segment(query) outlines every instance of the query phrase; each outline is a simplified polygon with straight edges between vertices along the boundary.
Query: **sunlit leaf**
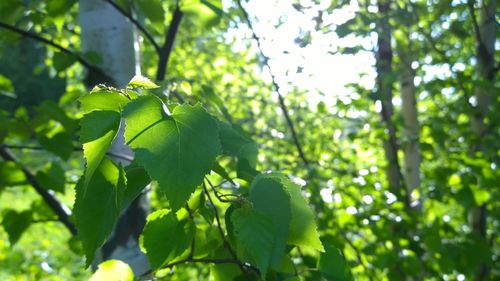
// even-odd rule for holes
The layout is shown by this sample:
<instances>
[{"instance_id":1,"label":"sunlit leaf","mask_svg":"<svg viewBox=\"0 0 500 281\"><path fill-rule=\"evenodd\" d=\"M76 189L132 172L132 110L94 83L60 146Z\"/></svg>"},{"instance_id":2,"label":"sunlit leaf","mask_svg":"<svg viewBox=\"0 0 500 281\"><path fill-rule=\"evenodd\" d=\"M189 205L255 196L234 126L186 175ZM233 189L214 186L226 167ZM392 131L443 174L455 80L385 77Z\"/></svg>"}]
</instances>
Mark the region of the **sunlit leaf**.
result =
<instances>
[{"instance_id":1,"label":"sunlit leaf","mask_svg":"<svg viewBox=\"0 0 500 281\"><path fill-rule=\"evenodd\" d=\"M108 260L99 264L97 271L94 273L90 279L90 281L134 281L134 275L132 270L129 265L119 260Z\"/></svg>"},{"instance_id":2,"label":"sunlit leaf","mask_svg":"<svg viewBox=\"0 0 500 281\"><path fill-rule=\"evenodd\" d=\"M137 160L145 169L153 180L158 181L160 188L166 195L172 209L177 210L186 202L196 187L202 183L204 175L208 173L213 166L216 156L220 154L221 148L218 136L218 130L216 122L200 105L193 106L189 105L178 105L170 116L164 111L165 105L155 96L143 96L131 102L124 111L124 115L126 122L125 137L128 144L133 150Z\"/></svg>"}]
</instances>

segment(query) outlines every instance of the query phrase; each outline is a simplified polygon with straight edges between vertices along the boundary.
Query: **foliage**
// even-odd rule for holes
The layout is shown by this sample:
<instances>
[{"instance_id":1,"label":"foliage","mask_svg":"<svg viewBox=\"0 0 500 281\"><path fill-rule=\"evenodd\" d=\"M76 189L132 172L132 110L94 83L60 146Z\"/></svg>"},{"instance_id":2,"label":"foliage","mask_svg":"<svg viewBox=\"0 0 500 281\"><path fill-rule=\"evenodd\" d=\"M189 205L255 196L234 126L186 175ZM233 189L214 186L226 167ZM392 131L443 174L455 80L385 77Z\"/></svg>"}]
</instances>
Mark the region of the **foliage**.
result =
<instances>
[{"instance_id":1,"label":"foliage","mask_svg":"<svg viewBox=\"0 0 500 281\"><path fill-rule=\"evenodd\" d=\"M265 24L249 16L260 11L241 11L254 2L231 1L227 7L217 0L145 1L110 1L142 27L141 68L144 75L133 77L123 90L100 84L87 86L103 66L101 53L81 53L77 1L29 1L0 1L0 280L109 280L109 276L133 280L130 267L119 261L106 261L91 273L91 265L99 248L110 237L121 213L143 192L151 193L152 211L139 239L142 250L147 255L152 271L144 273L162 280L378 280L494 280L499 279L497 230L500 218L498 156L499 147L498 98L492 93L486 111L478 108L477 90L498 93L498 42L492 58L497 67L490 80L478 71L478 32L484 1L390 1L388 13L380 14L378 5L386 1L292 1L283 5L291 8L268 24L279 30L287 25L285 18L307 18L312 24L297 31L296 46L285 52L308 51L327 39L334 41L328 50L335 56L346 55L355 60L357 54L374 57L376 37L385 18L389 24L393 50L392 68L385 78L394 91L394 114L390 120L381 120L381 94L375 81L376 72L363 74L341 94L300 88L310 65L299 65L287 70L291 85L278 81L263 81L260 72L273 63L255 45L252 23ZM382 148L389 123L396 129L397 155L402 162L405 146L415 140L421 149L420 184L408 197L422 204L413 209L388 183L384 171L389 164ZM407 57L414 72L419 128L418 140L405 139L400 77ZM132 160L123 155L111 155L108 149L121 133L136 156L128 166L116 159ZM172 42L164 42L177 10L184 16ZM482 232L472 223L473 215L484 209ZM165 78L157 75L169 43ZM354 12L344 20L337 20L337 14L347 8ZM486 129L477 135L478 115Z\"/></svg>"}]
</instances>

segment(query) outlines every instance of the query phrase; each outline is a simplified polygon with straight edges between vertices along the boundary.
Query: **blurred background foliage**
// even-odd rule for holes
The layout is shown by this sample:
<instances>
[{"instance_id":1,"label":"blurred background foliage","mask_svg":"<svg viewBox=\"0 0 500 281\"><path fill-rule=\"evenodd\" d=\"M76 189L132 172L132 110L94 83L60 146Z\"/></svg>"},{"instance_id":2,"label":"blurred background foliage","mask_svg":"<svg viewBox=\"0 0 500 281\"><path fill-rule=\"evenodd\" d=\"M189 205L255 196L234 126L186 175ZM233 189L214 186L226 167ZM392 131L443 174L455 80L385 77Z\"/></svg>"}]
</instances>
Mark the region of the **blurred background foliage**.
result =
<instances>
[{"instance_id":1,"label":"blurred background foliage","mask_svg":"<svg viewBox=\"0 0 500 281\"><path fill-rule=\"evenodd\" d=\"M280 81L274 85L268 71L281 71L286 68L261 52L237 2L224 1L223 13L213 16L197 12L187 13L180 26L169 62L166 80L161 83L164 98L174 100L173 91L192 102L201 101L213 113L223 107L233 122L244 128L259 146L259 169L284 171L301 185L315 211L322 238L341 250L356 280L498 280L500 273L498 260L500 253L498 231L500 227L499 117L498 48L498 8L489 1L443 0L411 1L318 1L272 1L278 7L288 5L296 15L284 13L268 22L260 22L259 0L243 2L253 23L268 28L260 34L271 36L299 16L307 17L312 24L304 27L292 38L299 50L331 37L328 53L345 56L354 62L364 55L373 58L365 62L369 73L358 73L360 82L348 83L340 94L300 86L307 80L302 71L316 67L333 81L343 65L310 65L306 61L292 61L294 68L275 78ZM95 53L80 53L80 31L77 1L3 0L0 5L0 146L17 157L16 163L4 158L0 163L0 280L80 280L90 277L90 271L85 269L80 245L62 225L26 179L21 169L28 169L39 182L67 206L73 205L75 183L84 168L77 133L80 115L76 99L86 92L87 71L75 57L80 56L98 66L102 59ZM132 9L138 20L159 43L170 22L176 1L122 1L118 4ZM406 136L401 78L405 69L412 69L418 124L416 139L410 140ZM402 186L397 189L387 180L386 171L391 165L383 146L391 134L389 127L393 127ZM411 190L405 187L405 147L415 141L418 147L418 186ZM153 45L140 37L142 74L154 79L158 62ZM179 266L169 280L208 280L209 265ZM378 55L383 25L388 27L392 55L388 72L375 67L385 57ZM493 37L492 72L490 76L481 74L481 43L485 36ZM318 280L315 272L307 269L316 266L317 254L304 251L296 256L303 262L298 270L305 280ZM289 111L304 157L300 157L288 124L283 115L278 91ZM488 20L495 27L492 33L477 32ZM331 17L351 11L343 22L332 23ZM380 90L381 85L388 85L394 95L389 99ZM481 90L488 95L486 107L478 103ZM383 110L388 101L393 107L393 115L384 116ZM39 38L55 42L73 53L66 53ZM153 195L153 209L161 207ZM478 134L478 118L484 127ZM39 36L28 36L18 30ZM381 11L385 3L390 8Z\"/></svg>"}]
</instances>

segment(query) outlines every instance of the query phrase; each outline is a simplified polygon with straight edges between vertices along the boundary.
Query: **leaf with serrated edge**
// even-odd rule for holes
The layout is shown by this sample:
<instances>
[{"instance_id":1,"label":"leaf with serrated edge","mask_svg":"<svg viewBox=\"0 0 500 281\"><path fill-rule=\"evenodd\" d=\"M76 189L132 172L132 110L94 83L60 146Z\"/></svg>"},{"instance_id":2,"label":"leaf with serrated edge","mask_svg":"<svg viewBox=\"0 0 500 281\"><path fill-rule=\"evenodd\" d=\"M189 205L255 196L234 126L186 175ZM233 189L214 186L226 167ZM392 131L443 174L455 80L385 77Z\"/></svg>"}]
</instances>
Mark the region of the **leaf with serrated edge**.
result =
<instances>
[{"instance_id":1,"label":"leaf with serrated edge","mask_svg":"<svg viewBox=\"0 0 500 281\"><path fill-rule=\"evenodd\" d=\"M293 245L304 247L309 247L316 250L324 251L321 241L320 241L316 226L314 213L301 193L301 188L289 180L285 175L278 173L273 173L271 174L267 174L268 177L272 177L281 182L290 195L291 211L292 218L291 219L289 236L287 243Z\"/></svg>"},{"instance_id":2,"label":"leaf with serrated edge","mask_svg":"<svg viewBox=\"0 0 500 281\"><path fill-rule=\"evenodd\" d=\"M103 245L106 239L111 233L121 211L121 204L126 183L125 176L122 168L115 165L109 158L104 158L96 170L88 185L85 186L82 179L76 184L76 195L74 207L74 214L77 231L85 252L87 267L93 261L96 250Z\"/></svg>"},{"instance_id":3,"label":"leaf with serrated edge","mask_svg":"<svg viewBox=\"0 0 500 281\"><path fill-rule=\"evenodd\" d=\"M234 228L234 233L236 238L237 252L238 257L257 266L264 277L270 262L273 249L275 228L271 219L265 215L253 209L241 208L234 211L231 216L231 220Z\"/></svg>"},{"instance_id":4,"label":"leaf with serrated edge","mask_svg":"<svg viewBox=\"0 0 500 281\"><path fill-rule=\"evenodd\" d=\"M105 155L107 150L115 137L119 128L120 122L120 114L113 111L94 111L87 114L81 119L80 124L81 128L80 133L80 140L83 145L83 154L86 161L85 179L84 186L88 185L93 176L94 172L97 168Z\"/></svg>"},{"instance_id":5,"label":"leaf with serrated edge","mask_svg":"<svg viewBox=\"0 0 500 281\"><path fill-rule=\"evenodd\" d=\"M252 184L249 196L250 201L253 203L253 208L270 218L275 227L273 248L270 260L270 266L274 269L278 268L285 253L285 249L288 236L291 218L290 205L290 196L283 186L280 180L275 178L269 174L261 174L255 178Z\"/></svg>"},{"instance_id":6,"label":"leaf with serrated edge","mask_svg":"<svg viewBox=\"0 0 500 281\"><path fill-rule=\"evenodd\" d=\"M293 245L313 248L320 251L324 251L323 245L320 241L314 214L312 210L301 193L301 188L292 182L284 176L282 176L282 182L289 193L291 201L291 210L292 216L288 241L288 243Z\"/></svg>"},{"instance_id":7,"label":"leaf with serrated edge","mask_svg":"<svg viewBox=\"0 0 500 281\"><path fill-rule=\"evenodd\" d=\"M149 259L150 264L153 269L157 269L163 265L172 261L186 251L190 246L195 233L195 224L189 219L179 221L175 214L164 209L154 212L148 216L147 223L141 236L141 245Z\"/></svg>"},{"instance_id":8,"label":"leaf with serrated edge","mask_svg":"<svg viewBox=\"0 0 500 281\"><path fill-rule=\"evenodd\" d=\"M128 88L150 89L159 88L159 86L154 83L149 79L146 77L141 76L139 75L135 75L128 84Z\"/></svg>"},{"instance_id":9,"label":"leaf with serrated edge","mask_svg":"<svg viewBox=\"0 0 500 281\"><path fill-rule=\"evenodd\" d=\"M102 110L120 112L126 105L130 100L118 90L113 88L106 88L106 90L99 90L95 92L94 91L89 94L83 95L79 100L83 113L87 113L96 110Z\"/></svg>"},{"instance_id":10,"label":"leaf with serrated edge","mask_svg":"<svg viewBox=\"0 0 500 281\"><path fill-rule=\"evenodd\" d=\"M175 108L172 115L168 116L164 110L164 105L160 99L154 96L142 96L131 102L124 110L124 117L126 122L125 137L128 145L133 149L136 159L145 169L153 180L158 181L160 189L164 192L173 210L179 209L188 199L197 186L201 184L205 175L209 173L217 156L221 151L221 146L219 141L217 124L211 116L199 105L180 105Z\"/></svg>"}]
</instances>

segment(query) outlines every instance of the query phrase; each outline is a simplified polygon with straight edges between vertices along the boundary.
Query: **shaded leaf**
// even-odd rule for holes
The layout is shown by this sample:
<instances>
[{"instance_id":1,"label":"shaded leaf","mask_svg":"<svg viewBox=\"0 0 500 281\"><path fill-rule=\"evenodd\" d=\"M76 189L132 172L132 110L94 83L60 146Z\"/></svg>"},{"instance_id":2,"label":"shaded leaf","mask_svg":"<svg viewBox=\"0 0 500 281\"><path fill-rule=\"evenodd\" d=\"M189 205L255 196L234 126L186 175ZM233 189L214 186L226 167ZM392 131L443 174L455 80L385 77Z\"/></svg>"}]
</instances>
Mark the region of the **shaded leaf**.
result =
<instances>
[{"instance_id":1,"label":"shaded leaf","mask_svg":"<svg viewBox=\"0 0 500 281\"><path fill-rule=\"evenodd\" d=\"M43 187L49 189L62 193L64 193L65 189L65 183L66 181L65 176L65 172L61 165L56 162L50 162L45 166L43 170L37 172L36 177L37 179Z\"/></svg>"},{"instance_id":2,"label":"shaded leaf","mask_svg":"<svg viewBox=\"0 0 500 281\"><path fill-rule=\"evenodd\" d=\"M271 220L274 226L274 233L273 249L270 258L270 265L273 269L277 269L279 267L285 252L285 248L289 231L291 218L290 205L290 196L283 186L279 179L269 174L257 176L252 183L249 198L253 205L253 209L263 214Z\"/></svg>"},{"instance_id":3,"label":"shaded leaf","mask_svg":"<svg viewBox=\"0 0 500 281\"><path fill-rule=\"evenodd\" d=\"M165 12L163 8L162 1L157 0L151 1L153 0L140 0L135 2L137 5L139 9L144 15L144 16L152 22L161 24L164 22L165 16Z\"/></svg>"},{"instance_id":4,"label":"shaded leaf","mask_svg":"<svg viewBox=\"0 0 500 281\"><path fill-rule=\"evenodd\" d=\"M55 154L60 157L64 160L68 159L73 151L73 145L71 136L67 133L63 132L60 132L52 136L38 136L38 139L41 145L47 150Z\"/></svg>"},{"instance_id":5,"label":"shaded leaf","mask_svg":"<svg viewBox=\"0 0 500 281\"><path fill-rule=\"evenodd\" d=\"M255 210L244 207L233 211L231 218L234 229L235 238L237 247L236 248L238 257L254 265L264 274L267 270L272 256L275 232L275 228L272 219L261 213Z\"/></svg>"},{"instance_id":6,"label":"shaded leaf","mask_svg":"<svg viewBox=\"0 0 500 281\"><path fill-rule=\"evenodd\" d=\"M141 245L147 254L150 264L153 269L156 269L172 261L186 251L190 246L195 233L195 225L191 220L187 219L179 221L175 214L167 210L160 210L153 213L148 216L147 222L141 237Z\"/></svg>"},{"instance_id":7,"label":"shaded leaf","mask_svg":"<svg viewBox=\"0 0 500 281\"><path fill-rule=\"evenodd\" d=\"M12 246L17 243L24 231L31 225L32 215L31 211L26 211L18 212L14 210L7 210L3 215L2 224L3 228L4 228L8 235L9 241Z\"/></svg>"},{"instance_id":8,"label":"shaded leaf","mask_svg":"<svg viewBox=\"0 0 500 281\"><path fill-rule=\"evenodd\" d=\"M125 168L127 180L127 186L125 191L124 198L122 206L123 209L128 207L137 197L151 181L145 170L141 167L136 166L131 164Z\"/></svg>"},{"instance_id":9,"label":"shaded leaf","mask_svg":"<svg viewBox=\"0 0 500 281\"><path fill-rule=\"evenodd\" d=\"M325 252L321 254L318 263L318 267L324 278L329 281L352 281L353 279L352 275L343 257L338 249L334 247L329 245L325 245Z\"/></svg>"},{"instance_id":10,"label":"shaded leaf","mask_svg":"<svg viewBox=\"0 0 500 281\"><path fill-rule=\"evenodd\" d=\"M74 208L75 221L78 232L78 236L82 242L88 265L93 261L94 257L95 251L102 246L107 238L111 233L121 211L121 204L125 187L125 176L122 168L115 165L109 158L104 158L99 165L90 181L88 185L84 185L84 180L80 179L76 186L76 196Z\"/></svg>"}]
</instances>

